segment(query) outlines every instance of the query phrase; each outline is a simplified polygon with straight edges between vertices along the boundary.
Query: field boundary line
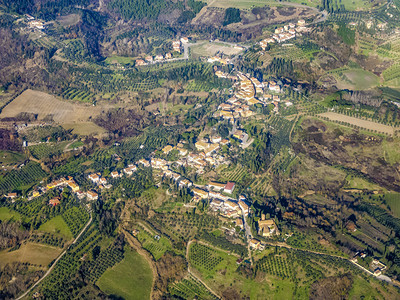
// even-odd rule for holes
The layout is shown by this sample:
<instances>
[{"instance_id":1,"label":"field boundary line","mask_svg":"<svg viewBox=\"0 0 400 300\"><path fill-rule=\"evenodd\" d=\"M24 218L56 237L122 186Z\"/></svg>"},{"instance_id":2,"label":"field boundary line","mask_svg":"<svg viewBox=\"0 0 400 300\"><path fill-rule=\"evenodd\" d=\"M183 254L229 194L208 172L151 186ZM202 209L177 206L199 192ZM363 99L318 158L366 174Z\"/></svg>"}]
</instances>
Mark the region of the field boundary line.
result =
<instances>
[{"instance_id":1,"label":"field boundary line","mask_svg":"<svg viewBox=\"0 0 400 300\"><path fill-rule=\"evenodd\" d=\"M88 222L82 230L74 240L71 244L71 245L66 248L58 257L54 262L47 272L35 283L23 294L17 298L15 299L18 300L19 300L25 297L42 281L48 276L56 265L59 260L64 256L70 247L72 245L76 243L76 242L92 222L92 214L90 214L90 218Z\"/></svg>"}]
</instances>

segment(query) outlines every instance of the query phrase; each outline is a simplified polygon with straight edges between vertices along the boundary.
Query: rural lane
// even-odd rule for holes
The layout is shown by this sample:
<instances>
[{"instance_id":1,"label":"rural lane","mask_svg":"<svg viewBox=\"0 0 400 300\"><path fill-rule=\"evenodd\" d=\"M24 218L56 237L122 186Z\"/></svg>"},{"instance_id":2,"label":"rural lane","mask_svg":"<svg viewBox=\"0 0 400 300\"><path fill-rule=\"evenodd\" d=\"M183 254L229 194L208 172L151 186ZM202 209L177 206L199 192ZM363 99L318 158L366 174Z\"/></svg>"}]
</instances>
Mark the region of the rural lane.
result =
<instances>
[{"instance_id":1,"label":"rural lane","mask_svg":"<svg viewBox=\"0 0 400 300\"><path fill-rule=\"evenodd\" d=\"M197 280L203 284L209 291L219 299L222 299L219 295L214 292L205 282L190 270L189 253L189 249L192 242L196 240L192 240L188 242L186 250L186 258L188 265L188 273L192 276Z\"/></svg>"},{"instance_id":2,"label":"rural lane","mask_svg":"<svg viewBox=\"0 0 400 300\"><path fill-rule=\"evenodd\" d=\"M17 298L15 299L18 300L19 300L27 296L32 289L33 289L43 280L49 275L57 263L65 254L68 250L72 244L75 244L76 242L84 232L91 223L92 221L92 214L90 214L90 218L88 222L82 230L74 240L73 242L70 246L68 246L66 250L63 251L54 262L47 272L33 285L23 294Z\"/></svg>"},{"instance_id":3,"label":"rural lane","mask_svg":"<svg viewBox=\"0 0 400 300\"><path fill-rule=\"evenodd\" d=\"M156 279L158 278L158 274L157 269L152 258L147 251L143 249L139 242L137 240L129 231L124 228L121 227L122 231L124 234L126 239L131 247L137 251L139 255L140 255L146 260L150 267L152 271L153 276L151 292L150 297L150 299L153 299L153 293Z\"/></svg>"}]
</instances>

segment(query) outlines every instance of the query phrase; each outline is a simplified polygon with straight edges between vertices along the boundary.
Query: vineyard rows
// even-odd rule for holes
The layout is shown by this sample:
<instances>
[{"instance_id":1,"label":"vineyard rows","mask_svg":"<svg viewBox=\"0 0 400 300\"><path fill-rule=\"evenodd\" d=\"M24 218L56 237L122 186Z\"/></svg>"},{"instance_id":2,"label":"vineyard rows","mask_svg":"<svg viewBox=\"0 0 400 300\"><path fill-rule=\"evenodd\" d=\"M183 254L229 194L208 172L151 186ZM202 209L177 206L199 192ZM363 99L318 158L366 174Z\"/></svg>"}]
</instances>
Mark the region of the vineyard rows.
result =
<instances>
[{"instance_id":1,"label":"vineyard rows","mask_svg":"<svg viewBox=\"0 0 400 300\"><path fill-rule=\"evenodd\" d=\"M283 278L292 278L293 276L292 269L293 265L290 259L281 255L276 255L272 253L266 256L265 256L256 263L256 267L257 269L272 275L277 276Z\"/></svg>"},{"instance_id":2,"label":"vineyard rows","mask_svg":"<svg viewBox=\"0 0 400 300\"><path fill-rule=\"evenodd\" d=\"M95 94L92 93L88 91L83 91L78 89L72 88L68 88L63 92L62 97L65 99L82 101L83 102L89 102L95 99Z\"/></svg>"},{"instance_id":3,"label":"vineyard rows","mask_svg":"<svg viewBox=\"0 0 400 300\"><path fill-rule=\"evenodd\" d=\"M204 270L210 271L214 270L223 259L218 255L217 251L204 245L196 243L194 243L190 248L189 258L191 263L196 267L202 269L206 269Z\"/></svg>"},{"instance_id":4,"label":"vineyard rows","mask_svg":"<svg viewBox=\"0 0 400 300\"><path fill-rule=\"evenodd\" d=\"M30 236L29 240L33 242L45 244L57 247L63 248L66 242L67 242L64 238L56 236L52 234L48 233L45 233L41 235L38 234L34 234Z\"/></svg>"},{"instance_id":5,"label":"vineyard rows","mask_svg":"<svg viewBox=\"0 0 400 300\"><path fill-rule=\"evenodd\" d=\"M47 143L41 143L37 145L29 146L28 148L32 156L33 156L38 159L41 159L53 156L54 155L60 155L63 151L65 147L68 142L62 142L60 143L51 144Z\"/></svg>"},{"instance_id":6,"label":"vineyard rows","mask_svg":"<svg viewBox=\"0 0 400 300\"><path fill-rule=\"evenodd\" d=\"M102 251L99 255L94 261L90 263L90 265L86 271L85 269L85 276L94 284L102 275L108 268L113 266L119 262L124 258L124 253L113 244L106 249Z\"/></svg>"},{"instance_id":7,"label":"vineyard rows","mask_svg":"<svg viewBox=\"0 0 400 300\"><path fill-rule=\"evenodd\" d=\"M85 209L76 207L73 207L64 212L62 216L69 228L74 237L76 237L85 224L88 222L89 218L89 214Z\"/></svg>"},{"instance_id":8,"label":"vineyard rows","mask_svg":"<svg viewBox=\"0 0 400 300\"><path fill-rule=\"evenodd\" d=\"M182 299L191 299L208 300L219 299L215 295L210 292L204 285L192 276L188 276L188 277L184 279L179 282L172 285L169 290L171 294L178 297Z\"/></svg>"},{"instance_id":9,"label":"vineyard rows","mask_svg":"<svg viewBox=\"0 0 400 300\"><path fill-rule=\"evenodd\" d=\"M157 240L154 235L151 234L142 227L137 237L143 248L144 248L151 253L155 260L159 260L162 256L168 249L165 238L161 238Z\"/></svg>"},{"instance_id":10,"label":"vineyard rows","mask_svg":"<svg viewBox=\"0 0 400 300\"><path fill-rule=\"evenodd\" d=\"M74 276L73 275L77 273L83 261L81 259L85 253L87 253L92 250L101 238L99 233L95 228L93 224L80 238L76 244L72 244L68 251L58 262L49 276L45 279L41 285L41 293L45 298L52 299L64 299L66 294L75 294L79 292L80 287L74 284L73 280Z\"/></svg>"},{"instance_id":11,"label":"vineyard rows","mask_svg":"<svg viewBox=\"0 0 400 300\"><path fill-rule=\"evenodd\" d=\"M232 170L232 166L229 167L223 170L222 169L221 175L229 181L240 182L242 179L247 173L246 169L242 166L239 164L236 164Z\"/></svg>"},{"instance_id":12,"label":"vineyard rows","mask_svg":"<svg viewBox=\"0 0 400 300\"><path fill-rule=\"evenodd\" d=\"M47 175L41 168L39 164L34 162L29 162L27 165L18 170L12 170L6 175L0 179L0 193L4 193L30 185L40 180Z\"/></svg>"}]
</instances>

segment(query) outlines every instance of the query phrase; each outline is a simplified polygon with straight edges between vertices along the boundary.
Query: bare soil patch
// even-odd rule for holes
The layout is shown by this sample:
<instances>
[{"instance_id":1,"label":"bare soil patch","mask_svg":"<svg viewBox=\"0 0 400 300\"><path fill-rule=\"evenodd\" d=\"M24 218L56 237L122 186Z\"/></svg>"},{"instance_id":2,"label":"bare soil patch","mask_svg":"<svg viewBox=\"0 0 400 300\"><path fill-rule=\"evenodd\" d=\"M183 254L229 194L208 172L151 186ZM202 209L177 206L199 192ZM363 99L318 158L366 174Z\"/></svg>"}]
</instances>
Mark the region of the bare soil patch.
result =
<instances>
[{"instance_id":1,"label":"bare soil patch","mask_svg":"<svg viewBox=\"0 0 400 300\"><path fill-rule=\"evenodd\" d=\"M70 15L61 16L56 19L57 22L61 25L65 27L71 26L75 25L81 21L81 18L79 14L68 14Z\"/></svg>"},{"instance_id":2,"label":"bare soil patch","mask_svg":"<svg viewBox=\"0 0 400 300\"><path fill-rule=\"evenodd\" d=\"M209 42L199 46L195 46L191 47L191 54L196 57L201 56L212 56L219 52L223 53L227 55L235 55L241 52L242 50L238 48L236 48L232 46L221 44L215 42L211 43Z\"/></svg>"},{"instance_id":3,"label":"bare soil patch","mask_svg":"<svg viewBox=\"0 0 400 300\"><path fill-rule=\"evenodd\" d=\"M319 116L327 117L331 120L336 121L346 122L350 124L355 125L371 130L376 130L380 132L393 135L394 131L393 127L381 124L366 120L359 119L357 118L344 115L332 112L327 112L325 113L319 114Z\"/></svg>"},{"instance_id":4,"label":"bare soil patch","mask_svg":"<svg viewBox=\"0 0 400 300\"><path fill-rule=\"evenodd\" d=\"M66 124L69 126L84 123L88 127L93 126L90 120L98 116L103 110L103 108L98 106L96 107L89 105L75 103L71 103L59 100L51 95L43 92L31 90L27 90L19 96L3 109L0 115L0 118L14 118L24 113L37 115L37 120L51 120L62 125Z\"/></svg>"}]
</instances>

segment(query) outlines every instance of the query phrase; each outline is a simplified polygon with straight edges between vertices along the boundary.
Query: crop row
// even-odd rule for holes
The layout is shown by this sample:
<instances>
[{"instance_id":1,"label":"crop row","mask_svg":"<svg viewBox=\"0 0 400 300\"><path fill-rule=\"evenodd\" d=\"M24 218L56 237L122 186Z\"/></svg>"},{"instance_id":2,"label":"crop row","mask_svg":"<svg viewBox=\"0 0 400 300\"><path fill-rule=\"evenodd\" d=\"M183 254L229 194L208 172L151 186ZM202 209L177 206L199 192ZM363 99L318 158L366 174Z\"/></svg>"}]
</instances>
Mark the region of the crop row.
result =
<instances>
[{"instance_id":1,"label":"crop row","mask_svg":"<svg viewBox=\"0 0 400 300\"><path fill-rule=\"evenodd\" d=\"M190 249L189 257L191 262L194 266L206 269L207 271L211 271L214 270L223 259L220 257L216 251L206 246L201 244L195 243Z\"/></svg>"}]
</instances>

